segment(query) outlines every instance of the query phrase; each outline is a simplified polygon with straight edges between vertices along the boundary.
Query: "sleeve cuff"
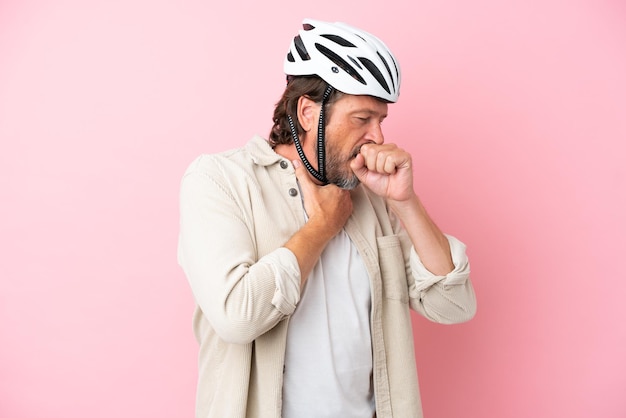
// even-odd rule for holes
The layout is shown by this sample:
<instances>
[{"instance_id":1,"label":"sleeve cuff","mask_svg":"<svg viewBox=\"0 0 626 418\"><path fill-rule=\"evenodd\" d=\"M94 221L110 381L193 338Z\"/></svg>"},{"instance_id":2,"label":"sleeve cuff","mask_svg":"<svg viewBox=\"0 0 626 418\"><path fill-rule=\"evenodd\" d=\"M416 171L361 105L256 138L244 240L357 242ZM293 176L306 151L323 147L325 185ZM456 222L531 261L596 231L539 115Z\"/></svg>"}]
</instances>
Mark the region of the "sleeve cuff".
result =
<instances>
[{"instance_id":1,"label":"sleeve cuff","mask_svg":"<svg viewBox=\"0 0 626 418\"><path fill-rule=\"evenodd\" d=\"M469 279L470 271L469 261L466 254L466 245L454 237L449 235L445 235L448 240L453 263L454 265L454 270L444 276L438 276L433 274L424 266L414 248L411 249L410 264L416 283L416 290L421 291L426 289L437 283L441 282L445 286L462 285Z\"/></svg>"},{"instance_id":2,"label":"sleeve cuff","mask_svg":"<svg viewBox=\"0 0 626 418\"><path fill-rule=\"evenodd\" d=\"M283 315L289 315L293 313L300 298L300 289L301 277L298 263L294 254L286 248L281 247L266 256L267 260L274 270L275 284L276 288L272 299L272 303Z\"/></svg>"}]
</instances>

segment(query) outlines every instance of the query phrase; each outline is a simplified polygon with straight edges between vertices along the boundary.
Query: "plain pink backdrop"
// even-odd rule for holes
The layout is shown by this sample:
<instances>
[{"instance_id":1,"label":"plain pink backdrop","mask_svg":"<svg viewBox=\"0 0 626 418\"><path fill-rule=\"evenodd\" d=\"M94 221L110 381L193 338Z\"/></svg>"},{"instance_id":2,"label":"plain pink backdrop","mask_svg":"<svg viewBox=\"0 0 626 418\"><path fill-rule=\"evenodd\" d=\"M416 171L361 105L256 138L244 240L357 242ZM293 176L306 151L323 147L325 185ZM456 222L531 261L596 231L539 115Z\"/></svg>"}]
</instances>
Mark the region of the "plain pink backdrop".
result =
<instances>
[{"instance_id":1,"label":"plain pink backdrop","mask_svg":"<svg viewBox=\"0 0 626 418\"><path fill-rule=\"evenodd\" d=\"M444 327L415 316L416 353L426 418L625 417L626 413L626 319L624 257L626 226L626 7L622 1L466 1L342 2L222 2L218 5L194 0L60 1L0 1L0 312L0 417L193 417L197 346L191 331L192 297L176 259L179 178L196 155L243 145L254 133L268 133L272 108L283 87L282 58L303 17L346 21L380 35L399 57L403 71L402 95L385 123L387 139L410 149L414 156L416 187L439 226L467 243L480 308L473 322Z\"/></svg>"}]
</instances>

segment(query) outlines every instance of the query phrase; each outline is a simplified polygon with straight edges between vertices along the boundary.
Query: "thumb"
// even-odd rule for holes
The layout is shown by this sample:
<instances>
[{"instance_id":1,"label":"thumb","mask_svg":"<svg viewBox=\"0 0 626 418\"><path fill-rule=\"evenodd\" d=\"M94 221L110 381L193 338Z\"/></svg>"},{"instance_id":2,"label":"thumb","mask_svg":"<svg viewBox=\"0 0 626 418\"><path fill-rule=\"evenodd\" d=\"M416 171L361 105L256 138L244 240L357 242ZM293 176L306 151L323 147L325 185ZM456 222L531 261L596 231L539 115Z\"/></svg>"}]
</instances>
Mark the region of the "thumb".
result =
<instances>
[{"instance_id":1,"label":"thumb","mask_svg":"<svg viewBox=\"0 0 626 418\"><path fill-rule=\"evenodd\" d=\"M296 176L298 180L301 184L308 184L312 183L312 181L309 176L309 174L305 167L303 165L301 161L296 159L292 161Z\"/></svg>"}]
</instances>

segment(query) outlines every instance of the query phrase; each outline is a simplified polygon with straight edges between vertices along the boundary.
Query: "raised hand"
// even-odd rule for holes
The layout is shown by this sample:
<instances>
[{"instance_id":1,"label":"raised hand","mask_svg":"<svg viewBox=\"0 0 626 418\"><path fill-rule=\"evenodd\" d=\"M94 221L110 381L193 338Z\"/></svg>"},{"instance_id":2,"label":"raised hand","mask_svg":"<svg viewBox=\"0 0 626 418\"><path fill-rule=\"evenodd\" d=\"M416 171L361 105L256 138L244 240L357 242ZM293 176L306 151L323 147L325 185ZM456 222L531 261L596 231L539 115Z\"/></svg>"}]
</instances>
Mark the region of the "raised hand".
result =
<instances>
[{"instance_id":1,"label":"raised hand","mask_svg":"<svg viewBox=\"0 0 626 418\"><path fill-rule=\"evenodd\" d=\"M359 153L351 162L351 168L355 174L364 185L378 195L394 201L405 201L414 198L412 163L411 154L393 144L377 144L369 143L362 146Z\"/></svg>"}]
</instances>

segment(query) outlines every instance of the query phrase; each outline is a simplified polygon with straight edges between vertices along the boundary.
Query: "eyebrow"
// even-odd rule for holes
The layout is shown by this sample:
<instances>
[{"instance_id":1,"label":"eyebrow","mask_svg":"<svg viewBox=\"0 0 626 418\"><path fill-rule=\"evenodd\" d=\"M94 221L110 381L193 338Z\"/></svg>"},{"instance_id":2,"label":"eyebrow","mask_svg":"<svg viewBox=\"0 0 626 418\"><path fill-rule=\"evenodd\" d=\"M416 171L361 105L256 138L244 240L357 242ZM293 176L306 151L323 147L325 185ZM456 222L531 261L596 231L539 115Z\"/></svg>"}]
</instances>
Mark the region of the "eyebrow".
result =
<instances>
[{"instance_id":1,"label":"eyebrow","mask_svg":"<svg viewBox=\"0 0 626 418\"><path fill-rule=\"evenodd\" d=\"M352 115L359 113L366 113L372 116L376 116L380 115L383 119L387 117L389 115L386 112L381 114L373 110L366 108L360 108L362 109L357 109L348 113Z\"/></svg>"}]
</instances>

